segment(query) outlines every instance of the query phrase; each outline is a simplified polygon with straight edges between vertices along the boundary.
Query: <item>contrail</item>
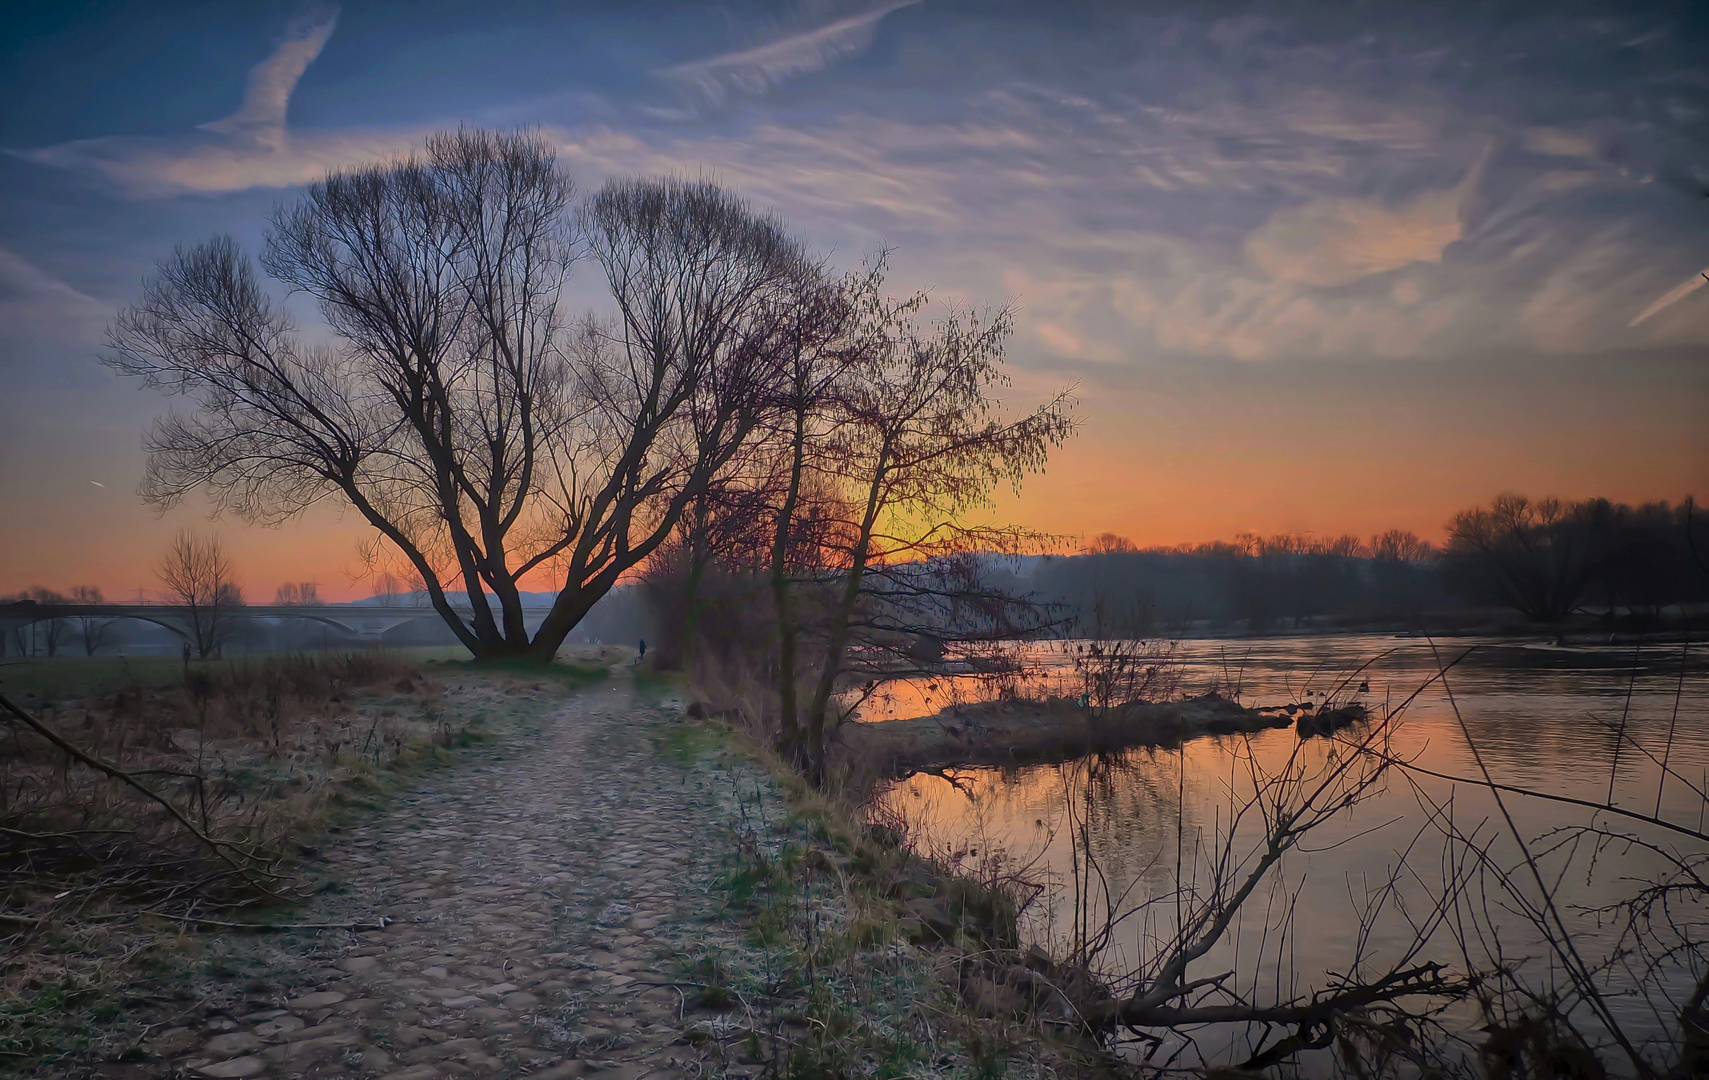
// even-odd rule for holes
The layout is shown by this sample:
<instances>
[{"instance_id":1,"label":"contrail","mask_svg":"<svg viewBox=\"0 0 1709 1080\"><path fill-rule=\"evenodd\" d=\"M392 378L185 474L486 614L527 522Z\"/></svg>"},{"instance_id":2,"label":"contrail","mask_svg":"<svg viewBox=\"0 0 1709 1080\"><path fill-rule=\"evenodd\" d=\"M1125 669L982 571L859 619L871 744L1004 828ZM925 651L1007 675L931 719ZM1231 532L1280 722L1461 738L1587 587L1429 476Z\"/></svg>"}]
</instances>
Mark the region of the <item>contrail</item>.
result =
<instances>
[{"instance_id":1,"label":"contrail","mask_svg":"<svg viewBox=\"0 0 1709 1080\"><path fill-rule=\"evenodd\" d=\"M790 78L821 70L834 60L863 51L870 45L878 22L891 12L915 5L922 0L882 0L873 6L816 27L799 31L761 45L656 71L662 78L697 87L715 102L724 98L727 82L747 92L760 93Z\"/></svg>"},{"instance_id":2,"label":"contrail","mask_svg":"<svg viewBox=\"0 0 1709 1080\"><path fill-rule=\"evenodd\" d=\"M1686 297L1709 282L1709 269L1700 272L1692 278L1659 298L1630 321L1629 326L1635 326Z\"/></svg>"}]
</instances>

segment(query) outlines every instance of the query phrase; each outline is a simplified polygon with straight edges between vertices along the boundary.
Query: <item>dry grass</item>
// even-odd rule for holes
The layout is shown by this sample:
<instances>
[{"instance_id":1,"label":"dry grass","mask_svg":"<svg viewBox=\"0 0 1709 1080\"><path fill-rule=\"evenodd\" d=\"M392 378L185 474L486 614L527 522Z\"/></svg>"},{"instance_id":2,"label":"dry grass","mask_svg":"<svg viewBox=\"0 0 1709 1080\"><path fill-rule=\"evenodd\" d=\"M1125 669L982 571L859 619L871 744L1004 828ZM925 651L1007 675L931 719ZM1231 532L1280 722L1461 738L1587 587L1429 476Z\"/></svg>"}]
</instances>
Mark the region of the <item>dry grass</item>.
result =
<instances>
[{"instance_id":1,"label":"dry grass","mask_svg":"<svg viewBox=\"0 0 1709 1080\"><path fill-rule=\"evenodd\" d=\"M427 667L383 652L295 656L195 667L172 684L104 686L97 693L34 703L26 712L52 739L15 717L0 734L0 1068L51 1058L93 1039L143 980L199 962L195 927L220 923L267 923L281 906L336 882L314 880L312 855L318 834L377 804L391 783L486 737L485 716L559 696L547 674L475 671L461 666ZM605 673L605 668L561 666L561 682L578 683ZM110 765L119 777L89 766Z\"/></svg>"},{"instance_id":2,"label":"dry grass","mask_svg":"<svg viewBox=\"0 0 1709 1080\"><path fill-rule=\"evenodd\" d=\"M402 662L378 653L274 659L216 674L192 670L177 686L122 689L37 710L36 719L89 758L105 763L132 779L104 775L23 724L13 721L0 744L0 911L13 920L77 919L120 905L179 915L199 905L248 904L289 894L282 867L294 853L292 836L320 814L330 796L397 764L416 744L449 741L438 687Z\"/></svg>"},{"instance_id":3,"label":"dry grass","mask_svg":"<svg viewBox=\"0 0 1709 1080\"><path fill-rule=\"evenodd\" d=\"M793 1022L752 1024L759 1040L749 1054L789 1077L902 1076L931 1072L976 1077L1119 1076L1126 1072L1079 1029L1060 992L1049 1000L1035 990L1049 979L1073 989L1046 957L1022 947L1018 919L1043 891L1032 870L993 851L962 850L934 843L885 803L864 798L864 788L814 785L773 751L766 733L731 697L706 694L724 704L723 717L706 722L767 769L784 793L790 818L738 841L727 883L763 945L795 959L791 981L800 991Z\"/></svg>"}]
</instances>

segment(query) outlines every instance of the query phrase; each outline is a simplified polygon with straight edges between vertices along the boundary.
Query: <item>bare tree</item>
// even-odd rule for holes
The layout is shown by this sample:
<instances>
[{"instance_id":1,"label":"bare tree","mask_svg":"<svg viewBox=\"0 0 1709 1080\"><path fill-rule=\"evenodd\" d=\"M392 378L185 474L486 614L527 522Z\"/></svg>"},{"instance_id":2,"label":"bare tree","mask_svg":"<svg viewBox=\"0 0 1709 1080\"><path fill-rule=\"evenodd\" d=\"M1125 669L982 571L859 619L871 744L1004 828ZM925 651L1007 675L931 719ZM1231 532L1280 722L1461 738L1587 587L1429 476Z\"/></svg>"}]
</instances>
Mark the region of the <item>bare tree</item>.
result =
<instances>
[{"instance_id":1,"label":"bare tree","mask_svg":"<svg viewBox=\"0 0 1709 1080\"><path fill-rule=\"evenodd\" d=\"M567 517L577 524L573 543L562 544L564 585L538 632L555 646L620 577L663 543L693 499L703 495L749 441L775 375L778 309L789 301L795 283L814 272L799 246L775 220L755 215L746 205L710 183L673 180L631 180L607 185L583 216L594 255L604 270L619 314L614 328L591 327L583 346L582 384L587 392L592 445L604 448L584 487L564 504Z\"/></svg>"},{"instance_id":2,"label":"bare tree","mask_svg":"<svg viewBox=\"0 0 1709 1080\"><path fill-rule=\"evenodd\" d=\"M229 637L234 614L243 603L241 590L234 579L231 559L218 536L203 537L186 530L178 533L156 571L172 601L185 609L191 635L190 644L201 659L213 655Z\"/></svg>"},{"instance_id":3,"label":"bare tree","mask_svg":"<svg viewBox=\"0 0 1709 1080\"><path fill-rule=\"evenodd\" d=\"M969 614L1004 621L1005 598L980 592L971 552L1014 550L1025 536L1021 531L962 525L963 514L984 504L999 481L1015 483L1043 467L1049 449L1064 442L1074 428L1063 395L1014 420L999 416L993 391L1007 382L1001 366L1011 316L1004 310L985 320L953 311L933 326L920 324L923 294L893 303L874 287L863 292L857 341L838 380L821 452L805 462L841 493L852 516L827 534L838 543L822 625L823 651L804 710L785 698L781 740L813 776L823 778L825 739L845 714L833 708L859 610L866 599L874 616L865 628L872 637L908 638L906 611L941 617L964 596ZM787 659L780 667L779 682L787 694L798 674ZM790 621L779 619L785 654L792 654Z\"/></svg>"},{"instance_id":4,"label":"bare tree","mask_svg":"<svg viewBox=\"0 0 1709 1080\"><path fill-rule=\"evenodd\" d=\"M76 619L80 639L84 647L86 656L93 656L107 642L114 624L114 620L94 615L79 615ZM86 585L74 587L70 595L70 602L79 605L100 605L106 603L99 587Z\"/></svg>"},{"instance_id":5,"label":"bare tree","mask_svg":"<svg viewBox=\"0 0 1709 1080\"><path fill-rule=\"evenodd\" d=\"M283 606L312 605L320 603L318 595L318 584L314 582L302 582L300 583L284 583L277 587L275 597L275 604Z\"/></svg>"},{"instance_id":6,"label":"bare tree","mask_svg":"<svg viewBox=\"0 0 1709 1080\"><path fill-rule=\"evenodd\" d=\"M757 415L750 398L768 365L769 294L800 272L801 252L779 225L710 183L666 179L613 182L578 216L571 183L537 136L466 131L431 137L418 158L330 176L276 214L260 261L279 282L314 299L339 347L309 346L229 238L177 253L109 333L111 366L162 390L195 398L195 415L165 419L151 433L146 497L164 506L206 487L220 507L262 524L282 521L329 497L354 506L418 575L434 608L475 656L552 657L570 630L622 575L647 557L750 434ZM562 293L587 235L618 308L614 327L566 320ZM549 571L562 581L553 609L532 637L524 626L520 581Z\"/></svg>"},{"instance_id":7,"label":"bare tree","mask_svg":"<svg viewBox=\"0 0 1709 1080\"><path fill-rule=\"evenodd\" d=\"M41 641L47 655L52 658L67 640L71 631L69 620L55 618L38 621L32 630L32 634ZM39 586L32 586L28 592L29 599L40 605L65 605L68 601L64 594Z\"/></svg>"},{"instance_id":8,"label":"bare tree","mask_svg":"<svg viewBox=\"0 0 1709 1080\"><path fill-rule=\"evenodd\" d=\"M1420 563L1430 558L1433 553L1431 545L1410 531L1391 529L1372 537L1368 547L1372 559L1379 562L1396 563Z\"/></svg>"},{"instance_id":9,"label":"bare tree","mask_svg":"<svg viewBox=\"0 0 1709 1080\"><path fill-rule=\"evenodd\" d=\"M397 575L387 572L383 572L374 580L373 591L373 598L383 606L395 606L404 590L404 585Z\"/></svg>"},{"instance_id":10,"label":"bare tree","mask_svg":"<svg viewBox=\"0 0 1709 1080\"><path fill-rule=\"evenodd\" d=\"M1488 507L1478 507L1457 514L1449 526L1450 536L1444 556L1456 576L1475 593L1495 597L1536 622L1559 622L1577 610L1594 572L1596 535L1588 505L1573 506L1549 497L1534 502L1522 495L1505 493L1496 497Z\"/></svg>"},{"instance_id":11,"label":"bare tree","mask_svg":"<svg viewBox=\"0 0 1709 1080\"><path fill-rule=\"evenodd\" d=\"M1139 550L1135 544L1127 538L1111 532L1103 532L1092 538L1081 551L1085 554L1133 554Z\"/></svg>"}]
</instances>

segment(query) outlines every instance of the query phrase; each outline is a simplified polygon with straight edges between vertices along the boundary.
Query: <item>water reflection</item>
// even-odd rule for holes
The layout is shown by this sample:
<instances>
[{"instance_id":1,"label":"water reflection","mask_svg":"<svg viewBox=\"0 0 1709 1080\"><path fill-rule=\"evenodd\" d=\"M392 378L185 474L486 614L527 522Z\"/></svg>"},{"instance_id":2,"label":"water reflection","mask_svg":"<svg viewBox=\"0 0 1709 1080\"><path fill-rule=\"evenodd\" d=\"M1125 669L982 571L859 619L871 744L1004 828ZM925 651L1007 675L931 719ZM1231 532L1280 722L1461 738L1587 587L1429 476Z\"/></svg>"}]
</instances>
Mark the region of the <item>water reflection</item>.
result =
<instances>
[{"instance_id":1,"label":"water reflection","mask_svg":"<svg viewBox=\"0 0 1709 1080\"><path fill-rule=\"evenodd\" d=\"M1380 637L1313 637L1181 644L1186 689L1189 693L1215 686L1252 704L1276 704L1329 694L1364 698L1381 712L1413 696L1445 662L1459 662L1377 734L1386 751L1429 771L1388 773L1353 811L1333 817L1286 857L1201 966L1206 973L1234 970L1239 992L1253 1000L1282 1001L1354 968L1408 953L1461 971L1499 958L1549 980L1545 942L1521 914L1488 904L1491 868L1521 865L1490 790L1453 779L1480 776L1474 746L1496 782L1652 813L1701 831L1709 761L1709 668L1678 646L1616 649L1564 648L1506 641L1455 641L1442 645ZM1096 962L1110 974L1144 972L1173 937L1177 921L1214 887L1221 865L1246 866L1265 840L1262 822L1248 804L1263 780L1296 768L1321 774L1344 748L1282 729L1061 764L911 777L882 796L931 844L958 851L1000 851L1050 887L1031 912L1031 931L1061 952L1101 945ZM1620 951L1622 923L1597 913L1630 894L1633 880L1662 869L1665 860L1638 847L1548 846L1552 830L1597 822L1587 810L1531 799L1504 800L1520 833L1537 845L1555 899L1586 951L1601 956ZM1652 969L1630 956L1606 975L1614 1012L1646 1037L1661 1038L1694 986L1693 972L1678 961ZM878 713L899 717L936 711L948 698L981 696L987 681L905 687ZM1252 1044L1253 1032L1203 1034L1195 1051L1214 1061ZM1449 1029L1471 1039L1481 1021L1469 1004L1443 1018ZM1443 836L1451 828L1482 847L1491 861L1482 867ZM1685 940L1709 941L1701 910L1680 911ZM1117 922L1107 942L1093 939L1112 911ZM1457 892L1454 910L1436 913L1441 898ZM1682 850L1678 835L1661 835L1668 850ZM1328 1071L1330 1063L1306 1061L1306 1073Z\"/></svg>"}]
</instances>

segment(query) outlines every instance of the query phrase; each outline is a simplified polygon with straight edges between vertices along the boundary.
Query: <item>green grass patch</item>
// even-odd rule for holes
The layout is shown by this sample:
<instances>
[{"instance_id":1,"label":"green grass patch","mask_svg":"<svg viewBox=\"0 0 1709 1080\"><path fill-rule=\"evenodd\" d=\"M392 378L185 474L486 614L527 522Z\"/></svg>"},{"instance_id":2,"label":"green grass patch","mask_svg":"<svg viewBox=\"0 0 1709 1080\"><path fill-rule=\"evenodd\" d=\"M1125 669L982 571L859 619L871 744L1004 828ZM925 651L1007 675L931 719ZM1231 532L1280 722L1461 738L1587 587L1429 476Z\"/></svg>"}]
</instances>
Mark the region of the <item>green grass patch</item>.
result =
<instances>
[{"instance_id":1,"label":"green grass patch","mask_svg":"<svg viewBox=\"0 0 1709 1080\"><path fill-rule=\"evenodd\" d=\"M697 760L702 756L720 749L726 744L722 734L703 724L688 721L672 724L666 734L654 740L655 750L662 755L686 764Z\"/></svg>"},{"instance_id":2,"label":"green grass patch","mask_svg":"<svg viewBox=\"0 0 1709 1080\"><path fill-rule=\"evenodd\" d=\"M103 998L99 991L82 985L70 978L60 978L46 985L0 999L0 1068L16 1067L89 1047L93 1040L92 1020L117 1016L118 1006Z\"/></svg>"}]
</instances>

